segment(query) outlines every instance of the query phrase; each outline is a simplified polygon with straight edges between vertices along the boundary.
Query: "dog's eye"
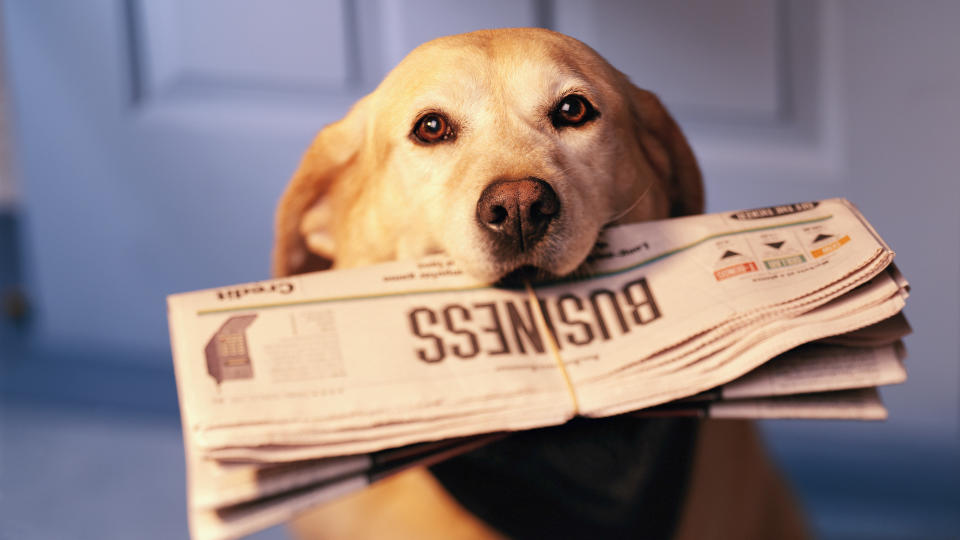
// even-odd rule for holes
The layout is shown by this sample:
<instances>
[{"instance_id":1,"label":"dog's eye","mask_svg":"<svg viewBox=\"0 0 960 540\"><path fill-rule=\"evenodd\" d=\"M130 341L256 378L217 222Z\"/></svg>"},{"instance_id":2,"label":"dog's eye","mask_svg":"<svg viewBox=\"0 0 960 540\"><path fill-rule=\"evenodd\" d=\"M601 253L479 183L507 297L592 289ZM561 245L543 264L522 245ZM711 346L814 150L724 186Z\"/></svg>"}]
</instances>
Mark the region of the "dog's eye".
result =
<instances>
[{"instance_id":1,"label":"dog's eye","mask_svg":"<svg viewBox=\"0 0 960 540\"><path fill-rule=\"evenodd\" d=\"M555 127L579 126L595 118L598 114L596 110L587 99L580 95L576 94L572 94L563 98L554 109L551 114L551 121Z\"/></svg>"},{"instance_id":2,"label":"dog's eye","mask_svg":"<svg viewBox=\"0 0 960 540\"><path fill-rule=\"evenodd\" d=\"M421 142L429 144L447 140L453 137L453 130L445 116L438 113L429 113L420 118L414 126L412 134Z\"/></svg>"}]
</instances>

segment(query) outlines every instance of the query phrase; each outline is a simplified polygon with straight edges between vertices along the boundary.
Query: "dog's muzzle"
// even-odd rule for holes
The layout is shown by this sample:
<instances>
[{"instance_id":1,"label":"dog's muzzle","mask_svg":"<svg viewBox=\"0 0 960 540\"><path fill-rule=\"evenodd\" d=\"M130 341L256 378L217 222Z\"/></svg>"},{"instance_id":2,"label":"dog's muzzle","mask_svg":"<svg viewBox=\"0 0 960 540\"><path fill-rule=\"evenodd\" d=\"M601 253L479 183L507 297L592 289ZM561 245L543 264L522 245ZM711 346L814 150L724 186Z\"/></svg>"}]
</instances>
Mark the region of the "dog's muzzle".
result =
<instances>
[{"instance_id":1,"label":"dog's muzzle","mask_svg":"<svg viewBox=\"0 0 960 540\"><path fill-rule=\"evenodd\" d=\"M476 214L480 226L487 231L500 256L518 255L533 248L544 236L551 221L559 214L561 205L556 193L548 183L533 177L519 180L497 180L488 185L478 198Z\"/></svg>"}]
</instances>

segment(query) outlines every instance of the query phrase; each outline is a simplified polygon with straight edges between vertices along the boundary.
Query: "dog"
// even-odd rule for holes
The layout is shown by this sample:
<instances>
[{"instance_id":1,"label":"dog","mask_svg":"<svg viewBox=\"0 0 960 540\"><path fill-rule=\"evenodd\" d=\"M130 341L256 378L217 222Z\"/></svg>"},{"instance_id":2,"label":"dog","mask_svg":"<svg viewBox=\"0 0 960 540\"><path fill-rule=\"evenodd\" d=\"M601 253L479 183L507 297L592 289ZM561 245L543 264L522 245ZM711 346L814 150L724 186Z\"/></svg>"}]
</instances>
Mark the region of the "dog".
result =
<instances>
[{"instance_id":1,"label":"dog","mask_svg":"<svg viewBox=\"0 0 960 540\"><path fill-rule=\"evenodd\" d=\"M655 95L636 86L589 48L570 37L540 29L490 30L443 38L419 46L341 120L323 129L310 147L279 204L273 270L277 276L328 267L343 268L446 251L479 279L494 281L518 267L531 266L556 275L570 274L586 259L603 225L697 213L703 210L703 190L698 165L680 129Z\"/></svg>"},{"instance_id":2,"label":"dog","mask_svg":"<svg viewBox=\"0 0 960 540\"><path fill-rule=\"evenodd\" d=\"M638 87L588 46L567 36L541 28L483 30L437 39L417 47L341 120L319 131L278 203L272 272L277 276L447 253L473 276L491 283L531 269L539 276L563 276L582 271L603 227L703 212L704 192L698 164L681 129L654 94ZM714 535L723 522L742 518L724 513L711 497L697 494L699 460L709 437L696 421L618 420L529 432L427 471L417 468L304 517L295 526L305 536L359 538L483 538L536 536L664 537L702 534L688 515ZM758 449L760 444L746 423L726 437L745 442L752 454L734 446L731 461L719 468L731 471L747 456L771 478L760 482L765 501L790 498ZM789 511L782 512L792 531L802 529ZM767 537L792 537L766 528ZM520 513L509 511L516 504L527 506ZM529 506L539 498L541 511ZM703 509L689 508L698 499Z\"/></svg>"}]
</instances>

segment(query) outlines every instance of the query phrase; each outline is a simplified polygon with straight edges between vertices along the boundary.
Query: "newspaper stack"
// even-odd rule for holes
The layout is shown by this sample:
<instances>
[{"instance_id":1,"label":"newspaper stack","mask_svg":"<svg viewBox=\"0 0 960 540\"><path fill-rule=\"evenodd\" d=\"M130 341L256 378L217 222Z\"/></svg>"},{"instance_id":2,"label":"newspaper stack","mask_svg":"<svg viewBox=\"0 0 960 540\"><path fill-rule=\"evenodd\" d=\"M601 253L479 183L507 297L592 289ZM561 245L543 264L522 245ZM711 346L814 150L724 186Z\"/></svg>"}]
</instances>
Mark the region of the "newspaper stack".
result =
<instances>
[{"instance_id":1,"label":"newspaper stack","mask_svg":"<svg viewBox=\"0 0 960 540\"><path fill-rule=\"evenodd\" d=\"M300 276L169 296L169 319L187 455L190 527L194 538L232 538L278 523L300 510L357 489L406 466L439 460L510 432L564 423L574 417L688 415L735 418L886 418L875 387L905 381L901 340L910 330L901 314L909 287L892 262L894 254L849 201L831 200L620 226L605 230L580 277L498 288L472 279L450 259L440 257Z\"/></svg>"}]
</instances>

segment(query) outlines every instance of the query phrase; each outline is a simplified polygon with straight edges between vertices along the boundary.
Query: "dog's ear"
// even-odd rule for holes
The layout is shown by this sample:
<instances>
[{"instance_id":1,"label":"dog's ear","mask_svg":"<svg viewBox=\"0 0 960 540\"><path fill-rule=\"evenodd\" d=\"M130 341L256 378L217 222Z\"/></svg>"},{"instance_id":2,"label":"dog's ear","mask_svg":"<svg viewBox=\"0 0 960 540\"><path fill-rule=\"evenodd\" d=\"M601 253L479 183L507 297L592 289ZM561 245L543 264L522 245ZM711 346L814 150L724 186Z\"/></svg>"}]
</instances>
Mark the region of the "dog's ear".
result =
<instances>
[{"instance_id":1,"label":"dog's ear","mask_svg":"<svg viewBox=\"0 0 960 540\"><path fill-rule=\"evenodd\" d=\"M636 117L638 137L652 165L663 181L663 188L669 198L670 206L670 215L674 217L702 213L704 209L704 192L701 173L695 157L684 135L678 125L654 93L631 85L634 111Z\"/></svg>"},{"instance_id":2,"label":"dog's ear","mask_svg":"<svg viewBox=\"0 0 960 540\"><path fill-rule=\"evenodd\" d=\"M334 185L356 163L365 135L364 100L360 100L342 120L329 125L318 133L301 160L278 204L275 220L275 238L272 261L272 274L276 277L327 269L333 264L335 246L331 229L333 214L328 196Z\"/></svg>"}]
</instances>

